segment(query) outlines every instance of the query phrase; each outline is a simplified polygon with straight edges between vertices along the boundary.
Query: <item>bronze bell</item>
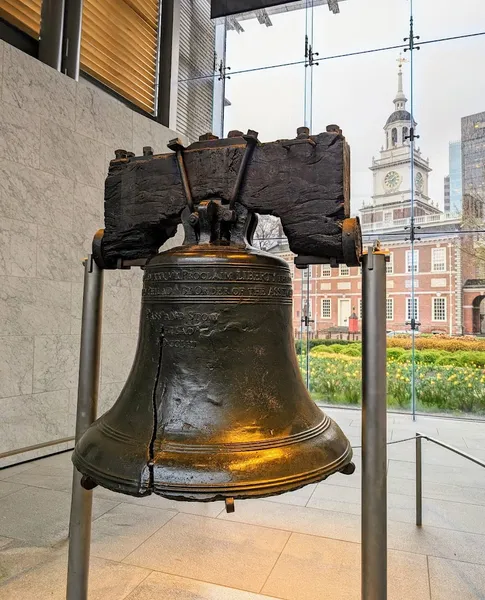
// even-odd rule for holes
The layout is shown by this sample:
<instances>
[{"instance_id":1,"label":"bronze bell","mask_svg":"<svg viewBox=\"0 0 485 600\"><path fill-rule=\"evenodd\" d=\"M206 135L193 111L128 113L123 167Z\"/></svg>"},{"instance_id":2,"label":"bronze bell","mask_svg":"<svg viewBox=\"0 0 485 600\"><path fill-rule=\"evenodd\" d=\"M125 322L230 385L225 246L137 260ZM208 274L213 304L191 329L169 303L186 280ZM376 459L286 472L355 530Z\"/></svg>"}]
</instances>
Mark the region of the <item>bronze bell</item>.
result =
<instances>
[{"instance_id":1,"label":"bronze bell","mask_svg":"<svg viewBox=\"0 0 485 600\"><path fill-rule=\"evenodd\" d=\"M231 212L217 200L201 202L194 213L186 209L183 215L186 238L184 245L158 254L145 266L138 347L131 372L117 402L89 428L76 446L73 461L78 470L93 482L115 491L136 496L154 493L172 499L202 501L257 497L283 493L323 479L336 471L353 472L351 445L336 423L321 411L308 394L299 371L292 330L292 284L287 262L249 246L246 235L254 228L254 218L239 205Z\"/></svg>"}]
</instances>

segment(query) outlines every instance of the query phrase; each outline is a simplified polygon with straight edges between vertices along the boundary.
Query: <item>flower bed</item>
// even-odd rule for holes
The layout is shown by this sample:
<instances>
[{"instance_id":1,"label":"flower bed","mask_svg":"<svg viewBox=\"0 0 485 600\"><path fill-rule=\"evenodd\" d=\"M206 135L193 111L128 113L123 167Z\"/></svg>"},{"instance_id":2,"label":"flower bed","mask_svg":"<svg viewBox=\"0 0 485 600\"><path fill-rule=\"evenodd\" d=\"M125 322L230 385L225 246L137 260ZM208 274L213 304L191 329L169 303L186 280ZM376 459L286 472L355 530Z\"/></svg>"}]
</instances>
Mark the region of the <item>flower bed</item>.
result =
<instances>
[{"instance_id":1,"label":"flower bed","mask_svg":"<svg viewBox=\"0 0 485 600\"><path fill-rule=\"evenodd\" d=\"M439 364L422 362L415 365L416 391L418 409L425 412L436 412L471 413L485 416L485 369L474 365L464 366ZM360 357L336 352L327 347L326 352L311 352L310 357L310 391L314 399L337 404L356 405L361 402L361 364ZM409 409L411 404L411 384L412 370L410 361L401 361L388 357L387 370L388 392L388 406Z\"/></svg>"}]
</instances>

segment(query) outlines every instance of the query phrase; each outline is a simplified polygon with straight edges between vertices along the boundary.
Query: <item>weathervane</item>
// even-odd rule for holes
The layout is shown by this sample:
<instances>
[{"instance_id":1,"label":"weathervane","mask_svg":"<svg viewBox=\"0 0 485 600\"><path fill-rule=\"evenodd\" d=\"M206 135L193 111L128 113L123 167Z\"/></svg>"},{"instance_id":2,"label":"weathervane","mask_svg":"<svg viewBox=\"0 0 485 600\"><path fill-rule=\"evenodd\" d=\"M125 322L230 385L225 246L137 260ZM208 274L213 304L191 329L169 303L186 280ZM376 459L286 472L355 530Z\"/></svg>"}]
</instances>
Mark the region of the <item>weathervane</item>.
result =
<instances>
[{"instance_id":1,"label":"weathervane","mask_svg":"<svg viewBox=\"0 0 485 600\"><path fill-rule=\"evenodd\" d=\"M400 53L398 59L395 60L398 62L399 68L401 70L403 64L409 62L407 59L402 56L402 53Z\"/></svg>"}]
</instances>

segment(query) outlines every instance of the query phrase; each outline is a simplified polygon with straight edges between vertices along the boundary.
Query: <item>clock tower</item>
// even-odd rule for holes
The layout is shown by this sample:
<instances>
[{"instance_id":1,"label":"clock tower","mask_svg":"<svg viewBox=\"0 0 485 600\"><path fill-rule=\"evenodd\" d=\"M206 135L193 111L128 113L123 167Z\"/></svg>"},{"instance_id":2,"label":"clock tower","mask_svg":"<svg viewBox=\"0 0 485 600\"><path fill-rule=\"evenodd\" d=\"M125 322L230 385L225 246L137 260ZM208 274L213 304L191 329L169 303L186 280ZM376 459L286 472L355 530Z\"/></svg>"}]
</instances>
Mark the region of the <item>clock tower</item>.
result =
<instances>
[{"instance_id":1,"label":"clock tower","mask_svg":"<svg viewBox=\"0 0 485 600\"><path fill-rule=\"evenodd\" d=\"M402 65L405 61L399 57L398 83L397 93L393 101L394 105L394 110L388 118L384 127L385 142L381 149L379 158L373 157L370 169L373 174L373 193L370 204L364 205L361 209L363 223L376 223L391 224L394 220L411 217L411 199L414 191L414 212L415 216L441 213L437 206L433 205L428 195L428 176L431 170L428 160L422 157L420 149L415 147L411 154L410 135L416 135L416 123L406 108L407 100L403 90ZM413 169L411 169L412 155L413 154ZM410 181L413 175L414 182Z\"/></svg>"}]
</instances>

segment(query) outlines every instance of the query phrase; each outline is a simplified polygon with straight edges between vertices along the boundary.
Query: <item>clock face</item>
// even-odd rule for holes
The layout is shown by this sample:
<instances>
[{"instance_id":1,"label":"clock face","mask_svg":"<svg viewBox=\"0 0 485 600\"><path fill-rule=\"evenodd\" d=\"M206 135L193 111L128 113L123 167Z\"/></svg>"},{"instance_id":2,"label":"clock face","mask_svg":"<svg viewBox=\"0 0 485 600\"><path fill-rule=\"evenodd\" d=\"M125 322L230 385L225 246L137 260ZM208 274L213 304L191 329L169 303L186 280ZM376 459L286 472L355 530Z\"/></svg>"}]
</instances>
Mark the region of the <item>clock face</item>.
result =
<instances>
[{"instance_id":1,"label":"clock face","mask_svg":"<svg viewBox=\"0 0 485 600\"><path fill-rule=\"evenodd\" d=\"M399 186L401 182L401 178L398 172L394 171L389 171L386 175L384 179L384 184L386 188L390 190L397 189Z\"/></svg>"},{"instance_id":2,"label":"clock face","mask_svg":"<svg viewBox=\"0 0 485 600\"><path fill-rule=\"evenodd\" d=\"M424 183L424 179L422 173L418 172L416 175L415 180L415 184L417 191L421 192L423 189Z\"/></svg>"}]
</instances>

